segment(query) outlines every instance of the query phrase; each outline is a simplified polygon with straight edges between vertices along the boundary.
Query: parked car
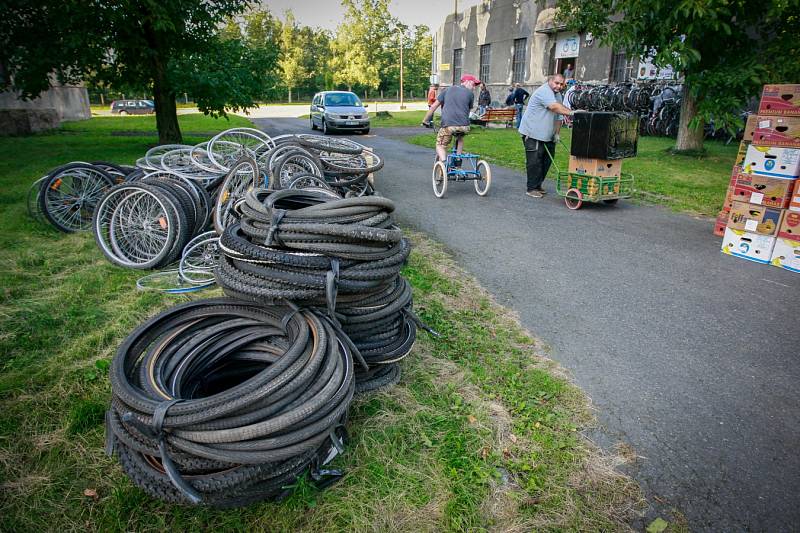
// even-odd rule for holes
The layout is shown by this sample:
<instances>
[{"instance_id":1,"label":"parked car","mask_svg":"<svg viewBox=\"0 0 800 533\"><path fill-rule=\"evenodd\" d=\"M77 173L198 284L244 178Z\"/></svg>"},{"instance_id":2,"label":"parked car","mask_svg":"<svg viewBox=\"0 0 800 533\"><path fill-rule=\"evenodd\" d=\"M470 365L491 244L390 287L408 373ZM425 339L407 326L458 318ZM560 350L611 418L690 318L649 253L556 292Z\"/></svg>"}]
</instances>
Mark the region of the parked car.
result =
<instances>
[{"instance_id":1,"label":"parked car","mask_svg":"<svg viewBox=\"0 0 800 533\"><path fill-rule=\"evenodd\" d=\"M153 100L117 100L112 102L111 107L111 113L117 113L121 115L136 114L150 114L155 113L155 108Z\"/></svg>"},{"instance_id":2,"label":"parked car","mask_svg":"<svg viewBox=\"0 0 800 533\"><path fill-rule=\"evenodd\" d=\"M370 131L370 119L366 107L354 93L346 91L325 91L316 94L312 101L310 115L310 123L312 130L321 129L324 134L338 130L360 131L363 135Z\"/></svg>"}]
</instances>

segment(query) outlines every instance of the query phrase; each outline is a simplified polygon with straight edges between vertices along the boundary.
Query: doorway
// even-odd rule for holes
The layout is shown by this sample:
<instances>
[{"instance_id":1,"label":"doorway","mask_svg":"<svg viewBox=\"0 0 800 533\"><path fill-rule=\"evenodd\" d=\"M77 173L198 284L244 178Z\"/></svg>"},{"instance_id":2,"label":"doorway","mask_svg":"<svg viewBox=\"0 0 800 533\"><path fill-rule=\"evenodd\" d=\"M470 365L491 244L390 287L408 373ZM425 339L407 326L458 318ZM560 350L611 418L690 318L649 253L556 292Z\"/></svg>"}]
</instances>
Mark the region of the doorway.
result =
<instances>
[{"instance_id":1,"label":"doorway","mask_svg":"<svg viewBox=\"0 0 800 533\"><path fill-rule=\"evenodd\" d=\"M568 67L568 66L572 66L572 72L571 76L565 76L565 78L575 78L576 72L575 74L576 63L577 57L573 57L569 58L560 58L556 60L556 68L555 73L564 74Z\"/></svg>"}]
</instances>

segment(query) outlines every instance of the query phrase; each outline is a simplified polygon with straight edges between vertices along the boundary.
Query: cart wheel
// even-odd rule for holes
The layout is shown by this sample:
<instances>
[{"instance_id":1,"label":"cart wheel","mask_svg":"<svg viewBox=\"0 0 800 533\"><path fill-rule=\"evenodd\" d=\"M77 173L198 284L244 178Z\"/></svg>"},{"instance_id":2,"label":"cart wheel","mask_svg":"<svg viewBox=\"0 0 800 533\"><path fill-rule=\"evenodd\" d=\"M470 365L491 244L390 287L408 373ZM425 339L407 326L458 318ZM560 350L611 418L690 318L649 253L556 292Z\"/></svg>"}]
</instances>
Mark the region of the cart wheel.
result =
<instances>
[{"instance_id":1,"label":"cart wheel","mask_svg":"<svg viewBox=\"0 0 800 533\"><path fill-rule=\"evenodd\" d=\"M433 167L432 176L432 184L434 193L437 198L441 198L445 195L447 188L447 172L444 163L440 161L436 161Z\"/></svg>"},{"instance_id":2,"label":"cart wheel","mask_svg":"<svg viewBox=\"0 0 800 533\"><path fill-rule=\"evenodd\" d=\"M566 206L571 210L575 210L579 209L582 205L583 201L583 195L581 191L575 188L570 188L566 193L564 198Z\"/></svg>"},{"instance_id":3,"label":"cart wheel","mask_svg":"<svg viewBox=\"0 0 800 533\"><path fill-rule=\"evenodd\" d=\"M480 175L480 179L474 180L474 185L476 192L479 196L484 196L488 194L491 184L492 179L490 166L485 160L479 160L476 166L476 170Z\"/></svg>"},{"instance_id":4,"label":"cart wheel","mask_svg":"<svg viewBox=\"0 0 800 533\"><path fill-rule=\"evenodd\" d=\"M620 199L616 198L612 198L614 199L609 199L603 200L604 203L608 205L615 205L618 201Z\"/></svg>"}]
</instances>

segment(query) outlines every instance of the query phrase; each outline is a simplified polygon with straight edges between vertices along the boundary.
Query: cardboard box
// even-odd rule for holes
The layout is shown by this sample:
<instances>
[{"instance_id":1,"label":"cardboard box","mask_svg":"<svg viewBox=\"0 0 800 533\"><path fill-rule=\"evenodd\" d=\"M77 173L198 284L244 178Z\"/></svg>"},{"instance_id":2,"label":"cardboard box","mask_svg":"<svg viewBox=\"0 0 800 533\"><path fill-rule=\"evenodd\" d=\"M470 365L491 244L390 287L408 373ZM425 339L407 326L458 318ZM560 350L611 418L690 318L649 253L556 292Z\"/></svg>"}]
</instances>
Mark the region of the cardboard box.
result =
<instances>
[{"instance_id":1,"label":"cardboard box","mask_svg":"<svg viewBox=\"0 0 800 533\"><path fill-rule=\"evenodd\" d=\"M748 147L743 169L746 173L763 175L780 178L794 178L800 175L800 149L790 148L756 146L752 144Z\"/></svg>"},{"instance_id":2,"label":"cardboard box","mask_svg":"<svg viewBox=\"0 0 800 533\"><path fill-rule=\"evenodd\" d=\"M723 208L718 214L715 221L713 233L718 236L723 237L727 224L730 212L730 208Z\"/></svg>"},{"instance_id":3,"label":"cardboard box","mask_svg":"<svg viewBox=\"0 0 800 533\"><path fill-rule=\"evenodd\" d=\"M788 207L797 180L776 178L741 172L736 176L732 200L782 209Z\"/></svg>"},{"instance_id":4,"label":"cardboard box","mask_svg":"<svg viewBox=\"0 0 800 533\"><path fill-rule=\"evenodd\" d=\"M777 238L800 241L800 212L786 211L784 214L783 219L777 233Z\"/></svg>"},{"instance_id":5,"label":"cardboard box","mask_svg":"<svg viewBox=\"0 0 800 533\"><path fill-rule=\"evenodd\" d=\"M784 210L742 202L734 201L731 210L727 227L731 229L770 236L775 236L781 223Z\"/></svg>"},{"instance_id":6,"label":"cardboard box","mask_svg":"<svg viewBox=\"0 0 800 533\"><path fill-rule=\"evenodd\" d=\"M571 155L569 159L569 172L581 173L594 176L607 177L619 177L621 173L622 163L622 159L612 160L608 160L592 158L584 158Z\"/></svg>"},{"instance_id":7,"label":"cardboard box","mask_svg":"<svg viewBox=\"0 0 800 533\"><path fill-rule=\"evenodd\" d=\"M788 270L793 272L800 273L800 241L777 238L771 255L771 259L770 263L774 266Z\"/></svg>"},{"instance_id":8,"label":"cardboard box","mask_svg":"<svg viewBox=\"0 0 800 533\"><path fill-rule=\"evenodd\" d=\"M732 229L729 226L725 231L722 243L721 251L726 254L764 264L769 264L771 260L776 238Z\"/></svg>"},{"instance_id":9,"label":"cardboard box","mask_svg":"<svg viewBox=\"0 0 800 533\"><path fill-rule=\"evenodd\" d=\"M742 140L740 143L736 158L734 165L740 167L742 167L744 163L746 157L746 153L748 148L752 143L751 141Z\"/></svg>"},{"instance_id":10,"label":"cardboard box","mask_svg":"<svg viewBox=\"0 0 800 533\"><path fill-rule=\"evenodd\" d=\"M753 114L747 116L747 118L743 135L743 142L752 143L758 121L759 117L760 116Z\"/></svg>"},{"instance_id":11,"label":"cardboard box","mask_svg":"<svg viewBox=\"0 0 800 533\"><path fill-rule=\"evenodd\" d=\"M759 115L769 115L800 116L800 84L790 84L778 85L770 84L764 86L758 112Z\"/></svg>"},{"instance_id":12,"label":"cardboard box","mask_svg":"<svg viewBox=\"0 0 800 533\"><path fill-rule=\"evenodd\" d=\"M757 125L752 140L752 144L762 146L792 147L796 148L800 148L800 117L788 116L759 116L757 119Z\"/></svg>"},{"instance_id":13,"label":"cardboard box","mask_svg":"<svg viewBox=\"0 0 800 533\"><path fill-rule=\"evenodd\" d=\"M788 210L795 212L800 212L800 186L796 180L795 185L795 189L789 203Z\"/></svg>"}]
</instances>

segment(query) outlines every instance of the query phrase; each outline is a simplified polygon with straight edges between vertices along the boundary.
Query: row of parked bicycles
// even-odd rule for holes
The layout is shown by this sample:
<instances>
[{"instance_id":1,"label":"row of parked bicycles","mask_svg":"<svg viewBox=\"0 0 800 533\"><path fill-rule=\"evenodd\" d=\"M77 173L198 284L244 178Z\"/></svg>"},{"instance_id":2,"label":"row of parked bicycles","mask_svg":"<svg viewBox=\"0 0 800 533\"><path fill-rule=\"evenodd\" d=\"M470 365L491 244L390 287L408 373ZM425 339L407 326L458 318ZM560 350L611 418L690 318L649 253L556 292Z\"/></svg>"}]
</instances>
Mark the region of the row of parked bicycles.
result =
<instances>
[{"instance_id":1,"label":"row of parked bicycles","mask_svg":"<svg viewBox=\"0 0 800 533\"><path fill-rule=\"evenodd\" d=\"M681 85L673 82L651 83L644 84L628 82L617 84L575 84L566 92L565 99L571 108L592 111L614 111L636 113L639 117L639 135L676 137L680 120L680 113L683 89ZM705 127L706 137L730 142L737 137L724 129L716 127L711 121Z\"/></svg>"},{"instance_id":2,"label":"row of parked bicycles","mask_svg":"<svg viewBox=\"0 0 800 533\"><path fill-rule=\"evenodd\" d=\"M640 118L640 134L652 136L676 136L679 126L682 86L674 84L645 84L623 83L614 85L598 84L577 84L568 89L565 98L571 108L592 111L615 111L636 113Z\"/></svg>"}]
</instances>

